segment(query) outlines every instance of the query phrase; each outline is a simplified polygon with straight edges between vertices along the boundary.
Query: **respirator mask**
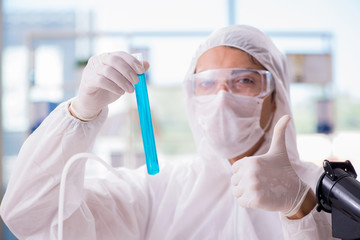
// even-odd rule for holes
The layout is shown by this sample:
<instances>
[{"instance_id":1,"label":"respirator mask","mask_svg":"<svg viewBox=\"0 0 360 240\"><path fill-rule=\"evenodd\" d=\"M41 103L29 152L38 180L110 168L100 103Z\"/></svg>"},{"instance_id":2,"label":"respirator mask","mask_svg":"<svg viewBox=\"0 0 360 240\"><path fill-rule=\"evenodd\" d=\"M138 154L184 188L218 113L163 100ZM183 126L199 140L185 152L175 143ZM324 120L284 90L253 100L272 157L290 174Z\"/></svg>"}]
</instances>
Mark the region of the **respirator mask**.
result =
<instances>
[{"instance_id":1,"label":"respirator mask","mask_svg":"<svg viewBox=\"0 0 360 240\"><path fill-rule=\"evenodd\" d=\"M264 98L271 94L275 87L269 71L262 70L235 68L227 69L213 69L194 74L186 82L186 90L190 100L197 124L200 128L202 138L200 144L204 143L211 148L221 157L229 159L240 155L246 152L256 144L265 135L265 130L271 122L272 116L270 117L264 129L260 126L260 119Z\"/></svg>"}]
</instances>

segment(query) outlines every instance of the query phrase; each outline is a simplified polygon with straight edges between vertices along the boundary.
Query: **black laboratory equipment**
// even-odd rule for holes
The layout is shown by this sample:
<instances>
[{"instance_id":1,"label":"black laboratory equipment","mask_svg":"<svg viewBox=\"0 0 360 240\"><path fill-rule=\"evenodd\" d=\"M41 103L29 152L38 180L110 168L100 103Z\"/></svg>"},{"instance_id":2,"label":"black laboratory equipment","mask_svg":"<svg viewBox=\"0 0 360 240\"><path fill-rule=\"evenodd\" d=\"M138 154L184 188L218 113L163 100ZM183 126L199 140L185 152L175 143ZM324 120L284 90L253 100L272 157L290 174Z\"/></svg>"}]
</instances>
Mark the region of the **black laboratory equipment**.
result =
<instances>
[{"instance_id":1,"label":"black laboratory equipment","mask_svg":"<svg viewBox=\"0 0 360 240\"><path fill-rule=\"evenodd\" d=\"M316 193L318 204L317 209L319 212L322 210L331 214L332 218L332 233L333 237L340 238L344 240L360 240L360 182L356 180L357 175L350 161L340 162L331 162L325 159L323 163L324 172L319 179L317 184Z\"/></svg>"}]
</instances>

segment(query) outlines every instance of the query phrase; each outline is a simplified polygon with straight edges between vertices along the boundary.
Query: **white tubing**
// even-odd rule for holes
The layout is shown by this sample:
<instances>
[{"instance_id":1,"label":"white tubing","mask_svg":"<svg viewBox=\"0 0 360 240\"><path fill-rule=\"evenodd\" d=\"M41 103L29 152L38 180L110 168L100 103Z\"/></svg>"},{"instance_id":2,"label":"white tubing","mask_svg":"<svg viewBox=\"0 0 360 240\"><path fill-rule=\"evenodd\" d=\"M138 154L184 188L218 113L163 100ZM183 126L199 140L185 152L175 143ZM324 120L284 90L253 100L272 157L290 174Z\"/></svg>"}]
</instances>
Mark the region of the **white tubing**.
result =
<instances>
[{"instance_id":1,"label":"white tubing","mask_svg":"<svg viewBox=\"0 0 360 240\"><path fill-rule=\"evenodd\" d=\"M59 200L58 217L58 240L62 240L63 238L63 233L64 203L66 180L67 175L70 168L74 163L75 162L81 159L86 161L89 159L93 159L98 161L117 177L121 177L119 173L111 166L99 157L93 154L89 153L79 153L74 155L73 155L66 164L62 172L60 184Z\"/></svg>"}]
</instances>

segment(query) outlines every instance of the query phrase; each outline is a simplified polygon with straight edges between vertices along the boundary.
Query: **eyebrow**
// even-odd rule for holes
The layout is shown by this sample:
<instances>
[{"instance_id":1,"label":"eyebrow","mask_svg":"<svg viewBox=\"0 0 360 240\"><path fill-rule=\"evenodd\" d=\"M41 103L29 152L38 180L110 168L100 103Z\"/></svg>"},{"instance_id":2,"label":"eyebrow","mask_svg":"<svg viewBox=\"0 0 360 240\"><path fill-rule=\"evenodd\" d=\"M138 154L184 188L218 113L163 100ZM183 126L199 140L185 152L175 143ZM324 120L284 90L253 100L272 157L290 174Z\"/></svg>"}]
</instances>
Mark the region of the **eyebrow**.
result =
<instances>
[{"instance_id":1,"label":"eyebrow","mask_svg":"<svg viewBox=\"0 0 360 240\"><path fill-rule=\"evenodd\" d=\"M231 71L231 75L238 74L236 73L243 72L245 70L250 70L245 68L243 69L234 69Z\"/></svg>"}]
</instances>

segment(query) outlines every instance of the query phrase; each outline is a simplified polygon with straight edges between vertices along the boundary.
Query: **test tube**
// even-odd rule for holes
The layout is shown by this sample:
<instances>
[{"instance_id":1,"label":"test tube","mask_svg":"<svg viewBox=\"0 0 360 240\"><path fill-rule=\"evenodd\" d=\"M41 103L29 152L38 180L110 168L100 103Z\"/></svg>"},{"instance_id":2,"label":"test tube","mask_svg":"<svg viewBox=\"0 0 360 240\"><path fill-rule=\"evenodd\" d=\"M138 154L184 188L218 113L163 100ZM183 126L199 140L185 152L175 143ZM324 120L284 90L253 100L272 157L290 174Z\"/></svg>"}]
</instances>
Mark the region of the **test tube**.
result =
<instances>
[{"instance_id":1,"label":"test tube","mask_svg":"<svg viewBox=\"0 0 360 240\"><path fill-rule=\"evenodd\" d=\"M139 82L135 86L135 91L137 103L138 111L139 118L144 150L146 163L148 174L153 175L157 174L159 171L158 161L154 136L152 121L148 96L145 74L138 74ZM131 54L135 57L143 64L142 54L140 53Z\"/></svg>"}]
</instances>

